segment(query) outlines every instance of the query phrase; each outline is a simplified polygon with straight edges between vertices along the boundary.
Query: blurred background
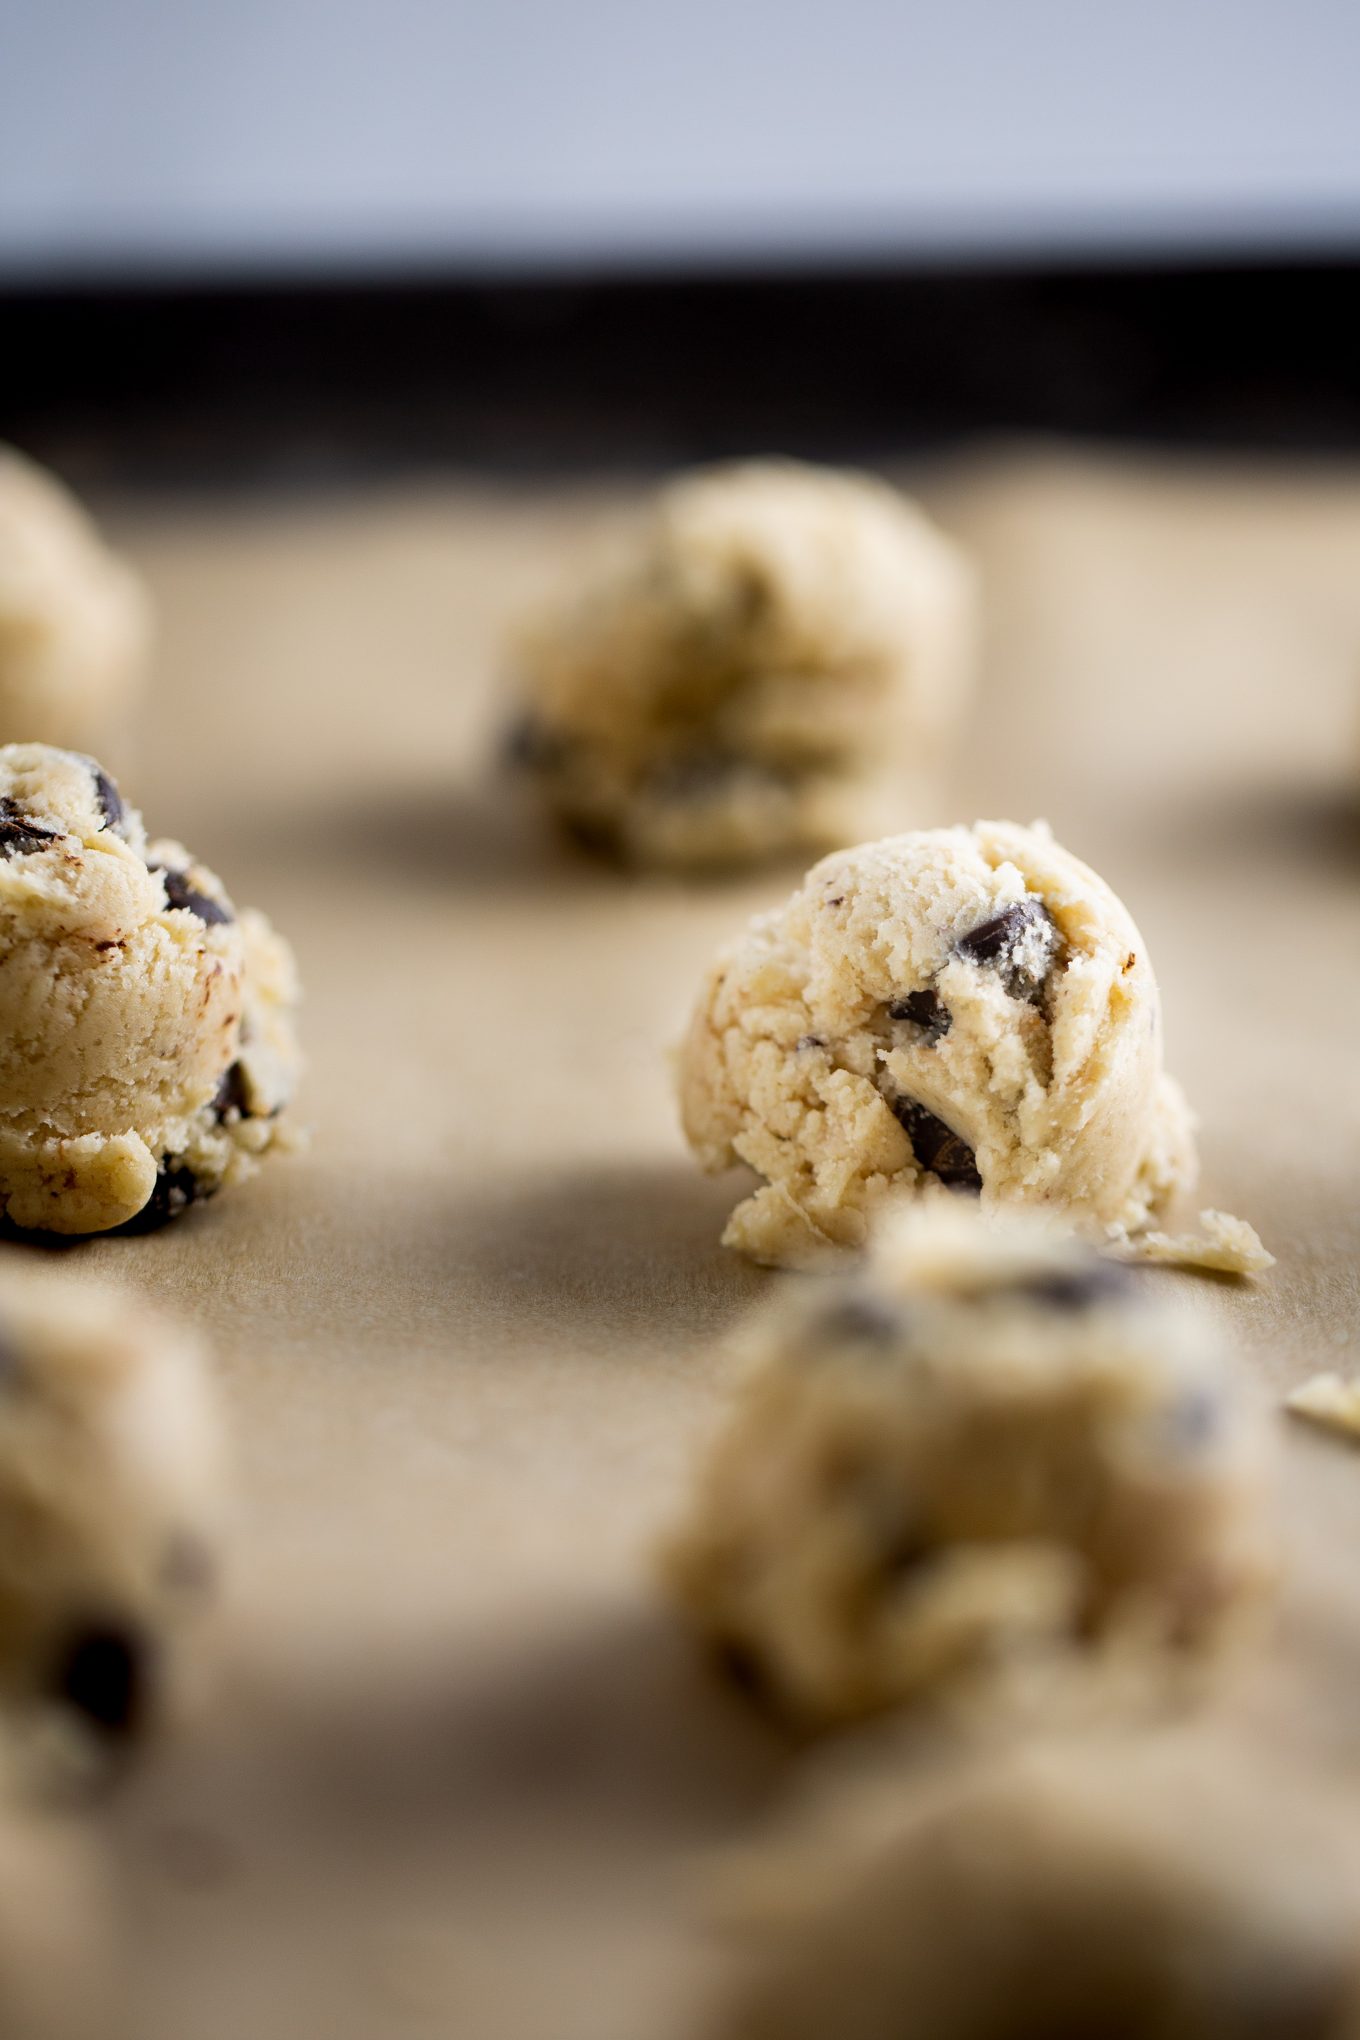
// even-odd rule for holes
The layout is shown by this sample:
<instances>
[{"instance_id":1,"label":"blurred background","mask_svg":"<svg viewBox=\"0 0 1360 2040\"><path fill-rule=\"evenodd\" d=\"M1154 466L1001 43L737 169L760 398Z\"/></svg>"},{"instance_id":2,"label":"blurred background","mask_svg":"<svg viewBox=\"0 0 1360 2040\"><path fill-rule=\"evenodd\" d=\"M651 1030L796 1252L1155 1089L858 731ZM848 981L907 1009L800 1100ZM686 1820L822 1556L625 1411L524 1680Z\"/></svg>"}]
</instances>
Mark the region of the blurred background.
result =
<instances>
[{"instance_id":1,"label":"blurred background","mask_svg":"<svg viewBox=\"0 0 1360 2040\"><path fill-rule=\"evenodd\" d=\"M693 0L682 8L613 0L508 0L496 9L428 0L245 0L228 10L150 0L8 0L0 14L0 314L8 369L0 428L69 467L320 469L372 461L655 462L767 443L810 453L929 444L967 431L1064 430L1322 446L1357 437L1352 263L1360 243L1360 137L1350 100L1360 54L1360 15L1342 0L1147 0L1135 10L1044 0L959 0L939 10L897 0Z\"/></svg>"}]
</instances>

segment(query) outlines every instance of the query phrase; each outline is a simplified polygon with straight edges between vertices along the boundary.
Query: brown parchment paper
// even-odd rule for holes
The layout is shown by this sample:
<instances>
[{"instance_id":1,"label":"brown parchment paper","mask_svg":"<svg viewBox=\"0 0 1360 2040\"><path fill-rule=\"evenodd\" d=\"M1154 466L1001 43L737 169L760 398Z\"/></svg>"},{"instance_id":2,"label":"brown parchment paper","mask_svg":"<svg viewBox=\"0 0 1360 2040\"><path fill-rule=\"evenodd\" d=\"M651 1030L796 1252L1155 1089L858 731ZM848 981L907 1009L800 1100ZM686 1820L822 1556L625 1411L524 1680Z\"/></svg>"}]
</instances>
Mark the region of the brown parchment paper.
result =
<instances>
[{"instance_id":1,"label":"brown parchment paper","mask_svg":"<svg viewBox=\"0 0 1360 2040\"><path fill-rule=\"evenodd\" d=\"M679 1142L664 1057L712 947L796 873L689 889L620 878L556 849L487 775L503 626L628 507L625 489L476 485L455 479L327 499L143 500L98 505L150 579L163 621L155 698L123 778L157 830L180 835L294 939L305 979L310 1151L158 1237L92 1245L62 1258L78 1279L115 1272L210 1332L236 1439L241 1509L213 1682L96 1817L115 1859L136 2040L433 2033L529 2040L666 2040L692 2031L711 1967L694 1868L780 1806L806 1762L708 1679L652 1594L646 1560L720 1389L710 1342L770 1282L715 1244L737 1186L700 1179ZM987 597L986 679L938 819L1041 815L1127 899L1164 986L1169 1060L1203 1117L1204 1197L1254 1221L1280 1264L1255 1286L1165 1273L1274 1393L1321 1366L1360 1370L1360 826L1360 473L1169 464L1020 447L903 477L979 559ZM1330 1770L1340 1794L1360 1784L1360 1457L1291 1429L1286 1439L1289 1570L1278 1633L1215 1704Z\"/></svg>"}]
</instances>

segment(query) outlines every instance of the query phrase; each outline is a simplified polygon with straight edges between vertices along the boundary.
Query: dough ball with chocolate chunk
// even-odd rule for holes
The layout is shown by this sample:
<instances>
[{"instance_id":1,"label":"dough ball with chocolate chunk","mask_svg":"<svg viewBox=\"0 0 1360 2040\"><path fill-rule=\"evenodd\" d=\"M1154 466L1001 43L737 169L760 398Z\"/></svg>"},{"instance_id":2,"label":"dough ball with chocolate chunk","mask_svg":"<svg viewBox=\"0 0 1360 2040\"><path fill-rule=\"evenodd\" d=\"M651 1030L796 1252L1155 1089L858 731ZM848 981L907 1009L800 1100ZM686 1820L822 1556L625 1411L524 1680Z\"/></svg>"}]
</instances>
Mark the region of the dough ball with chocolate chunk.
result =
<instances>
[{"instance_id":1,"label":"dough ball with chocolate chunk","mask_svg":"<svg viewBox=\"0 0 1360 2040\"><path fill-rule=\"evenodd\" d=\"M773 461L719 468L685 477L662 490L623 554L526 635L519 657L525 704L511 743L512 756L536 781L549 808L577 834L629 861L675 867L738 862L852 841L907 821L971 690L973 577L958 551L910 501L872 477Z\"/></svg>"},{"instance_id":2,"label":"dough ball with chocolate chunk","mask_svg":"<svg viewBox=\"0 0 1360 2040\"><path fill-rule=\"evenodd\" d=\"M1036 1205L1091 1236L1120 1237L1148 1227L1197 1172L1190 1114L1179 1090L1163 1071L1160 998L1145 944L1119 898L1042 827L983 822L886 838L824 859L782 909L758 917L710 969L680 1054L683 1128L703 1167L715 1173L743 1163L764 1181L733 1212L724 1240L759 1261L810 1267L864 1247L874 1220L898 1204L979 1192L985 1205Z\"/></svg>"},{"instance_id":3,"label":"dough ball with chocolate chunk","mask_svg":"<svg viewBox=\"0 0 1360 2040\"><path fill-rule=\"evenodd\" d=\"M34 745L0 747L0 1221L7 1232L77 1235L153 1226L252 1172L260 1156L279 1140L298 1069L292 1017L297 994L291 953L260 914L237 912L216 877L173 841L148 842L140 817L94 760L80 754Z\"/></svg>"},{"instance_id":4,"label":"dough ball with chocolate chunk","mask_svg":"<svg viewBox=\"0 0 1360 2040\"><path fill-rule=\"evenodd\" d=\"M12 450L0 445L0 740L98 745L114 729L142 685L149 647L150 613L142 585L132 570L108 550L84 511L58 480Z\"/></svg>"},{"instance_id":5,"label":"dough ball with chocolate chunk","mask_svg":"<svg viewBox=\"0 0 1360 2040\"><path fill-rule=\"evenodd\" d=\"M219 1567L223 1481L220 1436L204 1365L196 1344L120 1291L78 1283L51 1268L8 1265L0 1271L0 1714L76 1723L103 1747L120 1746L152 1722L173 1681L179 1644L211 1598Z\"/></svg>"},{"instance_id":6,"label":"dough ball with chocolate chunk","mask_svg":"<svg viewBox=\"0 0 1360 2040\"><path fill-rule=\"evenodd\" d=\"M1360 1893L1346 1820L1308 1781L1276 1773L1268 1752L1233 1743L1168 1746L1114 1739L973 1762L911 1791L884 1769L823 1801L740 1873L732 1923L737 1965L725 2007L706 2030L716 2040L1079 2040L1353 2040L1360 2027Z\"/></svg>"},{"instance_id":7,"label":"dough ball with chocolate chunk","mask_svg":"<svg viewBox=\"0 0 1360 2040\"><path fill-rule=\"evenodd\" d=\"M1226 1637L1273 1577L1270 1463L1265 1425L1201 1330L1121 1266L1030 1222L994 1221L960 1206L899 1219L861 1270L785 1294L747 1330L747 1373L664 1563L674 1592L704 1635L784 1712L816 1726L1025 1666L1131 1665L1156 1688Z\"/></svg>"}]
</instances>

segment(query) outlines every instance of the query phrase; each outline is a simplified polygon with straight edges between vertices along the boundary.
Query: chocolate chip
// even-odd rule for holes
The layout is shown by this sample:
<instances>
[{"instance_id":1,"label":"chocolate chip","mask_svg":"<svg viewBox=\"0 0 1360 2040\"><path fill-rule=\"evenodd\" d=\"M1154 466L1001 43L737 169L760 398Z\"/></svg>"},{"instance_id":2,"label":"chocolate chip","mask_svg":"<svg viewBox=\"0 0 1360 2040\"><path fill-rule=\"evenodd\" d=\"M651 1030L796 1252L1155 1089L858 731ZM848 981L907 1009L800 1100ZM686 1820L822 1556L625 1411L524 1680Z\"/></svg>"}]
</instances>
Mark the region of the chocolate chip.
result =
<instances>
[{"instance_id":1,"label":"chocolate chip","mask_svg":"<svg viewBox=\"0 0 1360 2040\"><path fill-rule=\"evenodd\" d=\"M1060 934L1044 902L1032 896L1012 904L965 935L956 944L956 953L981 965L997 969L1012 997L1031 997L1045 979Z\"/></svg>"},{"instance_id":2,"label":"chocolate chip","mask_svg":"<svg viewBox=\"0 0 1360 2040\"><path fill-rule=\"evenodd\" d=\"M230 924L234 918L230 910L221 903L191 886L185 873L173 870L153 862L148 868L162 874L168 905L171 909L188 910L206 925Z\"/></svg>"},{"instance_id":3,"label":"chocolate chip","mask_svg":"<svg viewBox=\"0 0 1360 2040\"><path fill-rule=\"evenodd\" d=\"M1222 1415L1219 1399L1206 1387L1198 1387L1185 1391L1172 1405L1166 1414L1166 1427L1175 1446L1179 1449L1193 1452L1201 1449L1213 1440L1218 1431Z\"/></svg>"},{"instance_id":4,"label":"chocolate chip","mask_svg":"<svg viewBox=\"0 0 1360 2040\"><path fill-rule=\"evenodd\" d=\"M55 1695L109 1737L129 1736L141 1726L149 1698L151 1652L148 1640L136 1630L116 1624L95 1623L75 1630L64 1644L53 1673L52 1688Z\"/></svg>"},{"instance_id":5,"label":"chocolate chip","mask_svg":"<svg viewBox=\"0 0 1360 2040\"><path fill-rule=\"evenodd\" d=\"M980 1191L982 1187L974 1150L956 1133L926 1108L910 1098L899 1096L889 1101L891 1109L909 1137L918 1165L952 1188Z\"/></svg>"},{"instance_id":6,"label":"chocolate chip","mask_svg":"<svg viewBox=\"0 0 1360 2040\"><path fill-rule=\"evenodd\" d=\"M117 785L91 757L85 760L94 781L97 803L104 818L104 827L120 833L125 816L125 808Z\"/></svg>"},{"instance_id":7,"label":"chocolate chip","mask_svg":"<svg viewBox=\"0 0 1360 2040\"><path fill-rule=\"evenodd\" d=\"M952 1023L952 1016L947 1008L931 988L921 988L891 1002L887 1008L890 1019L910 1022L925 1030L932 1043L947 1035Z\"/></svg>"},{"instance_id":8,"label":"chocolate chip","mask_svg":"<svg viewBox=\"0 0 1360 2040\"><path fill-rule=\"evenodd\" d=\"M0 796L0 857L7 859L40 851L59 839L59 832L43 827L25 816L13 799L7 796Z\"/></svg>"},{"instance_id":9,"label":"chocolate chip","mask_svg":"<svg viewBox=\"0 0 1360 2040\"><path fill-rule=\"evenodd\" d=\"M548 772L559 769L565 761L571 747L570 741L550 729L533 715L525 713L506 730L502 745L502 754L506 764L512 768L536 772Z\"/></svg>"},{"instance_id":10,"label":"chocolate chip","mask_svg":"<svg viewBox=\"0 0 1360 2040\"><path fill-rule=\"evenodd\" d=\"M722 1674L750 1698L767 1703L772 1697L772 1683L769 1669L761 1653L746 1641L730 1637L718 1638L713 1647L714 1658Z\"/></svg>"},{"instance_id":11,"label":"chocolate chip","mask_svg":"<svg viewBox=\"0 0 1360 2040\"><path fill-rule=\"evenodd\" d=\"M219 1124L223 1123L230 1112L235 1111L241 1119L253 1116L250 1108L243 1065L239 1060L232 1063L222 1076L212 1101L214 1116Z\"/></svg>"},{"instance_id":12,"label":"chocolate chip","mask_svg":"<svg viewBox=\"0 0 1360 2040\"><path fill-rule=\"evenodd\" d=\"M903 1323L902 1313L882 1298L852 1291L831 1301L817 1321L817 1329L828 1337L875 1345L890 1344L901 1335Z\"/></svg>"},{"instance_id":13,"label":"chocolate chip","mask_svg":"<svg viewBox=\"0 0 1360 2040\"><path fill-rule=\"evenodd\" d=\"M115 1230L120 1235L138 1235L157 1230L181 1215L190 1206L212 1194L211 1190L204 1188L199 1178L187 1167L162 1161L150 1198L140 1211Z\"/></svg>"},{"instance_id":14,"label":"chocolate chip","mask_svg":"<svg viewBox=\"0 0 1360 2040\"><path fill-rule=\"evenodd\" d=\"M809 1033L800 1037L796 1045L798 1051L825 1048L827 1044L826 1037L817 1034Z\"/></svg>"},{"instance_id":15,"label":"chocolate chip","mask_svg":"<svg viewBox=\"0 0 1360 2040\"><path fill-rule=\"evenodd\" d=\"M1089 1264L1079 1267L1047 1270L1026 1276L1005 1286L1010 1290L1061 1311L1084 1311L1118 1296L1129 1295L1133 1286L1132 1278L1124 1267L1110 1260L1096 1259Z\"/></svg>"},{"instance_id":16,"label":"chocolate chip","mask_svg":"<svg viewBox=\"0 0 1360 2040\"><path fill-rule=\"evenodd\" d=\"M199 1596L207 1594L216 1583L217 1567L213 1552L205 1540L193 1532L181 1529L173 1532L167 1542L162 1558L160 1570L161 1583L170 1591L179 1594Z\"/></svg>"}]
</instances>

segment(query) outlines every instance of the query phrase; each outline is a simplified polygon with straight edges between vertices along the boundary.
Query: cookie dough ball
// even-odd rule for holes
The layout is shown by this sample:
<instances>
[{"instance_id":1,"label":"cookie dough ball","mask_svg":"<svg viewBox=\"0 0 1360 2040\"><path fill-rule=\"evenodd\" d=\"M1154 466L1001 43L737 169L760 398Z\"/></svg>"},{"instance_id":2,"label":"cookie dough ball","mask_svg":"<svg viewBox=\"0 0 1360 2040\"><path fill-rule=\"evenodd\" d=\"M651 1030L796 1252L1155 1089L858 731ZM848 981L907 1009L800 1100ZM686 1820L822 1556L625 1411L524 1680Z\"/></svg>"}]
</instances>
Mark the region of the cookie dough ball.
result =
<instances>
[{"instance_id":1,"label":"cookie dough ball","mask_svg":"<svg viewBox=\"0 0 1360 2040\"><path fill-rule=\"evenodd\" d=\"M142 585L131 569L108 550L78 503L55 478L10 449L0 446L0 740L97 745L114 729L141 687L149 651L150 615Z\"/></svg>"},{"instance_id":2,"label":"cookie dough ball","mask_svg":"<svg viewBox=\"0 0 1360 2040\"><path fill-rule=\"evenodd\" d=\"M680 1058L683 1128L704 1169L717 1173L742 1162L766 1180L732 1215L724 1241L765 1263L806 1267L864 1247L872 1221L896 1205L950 1193L981 1193L983 1204L1040 1206L1090 1235L1123 1235L1147 1226L1197 1173L1191 1119L1180 1090L1163 1074L1160 999L1146 946L1119 898L1042 827L983 822L869 843L823 860L781 910L761 916L715 963L703 987Z\"/></svg>"},{"instance_id":3,"label":"cookie dough ball","mask_svg":"<svg viewBox=\"0 0 1360 2040\"><path fill-rule=\"evenodd\" d=\"M676 867L735 862L844 843L903 823L963 708L971 683L974 585L961 555L915 506L880 480L769 461L700 472L663 490L624 557L527 636L519 657L527 708L512 753L534 776L550 809L577 834L633 862Z\"/></svg>"},{"instance_id":4,"label":"cookie dough ball","mask_svg":"<svg viewBox=\"0 0 1360 2040\"><path fill-rule=\"evenodd\" d=\"M47 1270L20 1266L0 1270L0 1707L24 1722L56 1713L106 1742L127 1738L148 1724L173 1682L178 1644L214 1585L221 1528L223 1477L219 1432L201 1355L186 1335L144 1312L129 1296Z\"/></svg>"},{"instance_id":5,"label":"cookie dough ball","mask_svg":"<svg viewBox=\"0 0 1360 2040\"><path fill-rule=\"evenodd\" d=\"M723 2040L897 2040L908 2032L939 2040L1047 2040L1079 2035L1111 2040L1353 2040L1360 2026L1355 1865L1348 1843L1309 1794L1273 1782L1259 1754L1169 1762L1160 1751L1120 1746L1065 1755L1047 1751L978 1767L904 1814L863 1813L863 1833L845 1816L764 1873L779 1886L778 1911L750 1925L746 1971L712 2032Z\"/></svg>"},{"instance_id":6,"label":"cookie dough ball","mask_svg":"<svg viewBox=\"0 0 1360 2040\"><path fill-rule=\"evenodd\" d=\"M1272 1575L1266 1434L1254 1405L1242 1399L1199 1325L1145 1290L1147 1280L1069 1240L1026 1225L990 1226L974 1212L943 1209L898 1222L862 1271L785 1294L748 1332L748 1378L706 1464L666 1568L672 1588L703 1634L789 1714L815 1725L852 1717L1034 1660L1070 1665L1112 1655L1167 1677L1223 1639Z\"/></svg>"},{"instance_id":7,"label":"cookie dough ball","mask_svg":"<svg viewBox=\"0 0 1360 2040\"><path fill-rule=\"evenodd\" d=\"M0 1217L8 1231L80 1235L160 1223L223 1186L244 1179L277 1140L298 1072L292 1013L297 994L291 954L260 914L235 912L218 879L176 842L147 842L141 819L93 760L75 753L26 744L0 748Z\"/></svg>"},{"instance_id":8,"label":"cookie dough ball","mask_svg":"<svg viewBox=\"0 0 1360 2040\"><path fill-rule=\"evenodd\" d=\"M41 1819L28 1812L0 1811L0 2031L14 2040L105 2040L124 2031L112 1998L118 1982L109 1890L101 1861L89 1841L69 1820Z\"/></svg>"}]
</instances>

